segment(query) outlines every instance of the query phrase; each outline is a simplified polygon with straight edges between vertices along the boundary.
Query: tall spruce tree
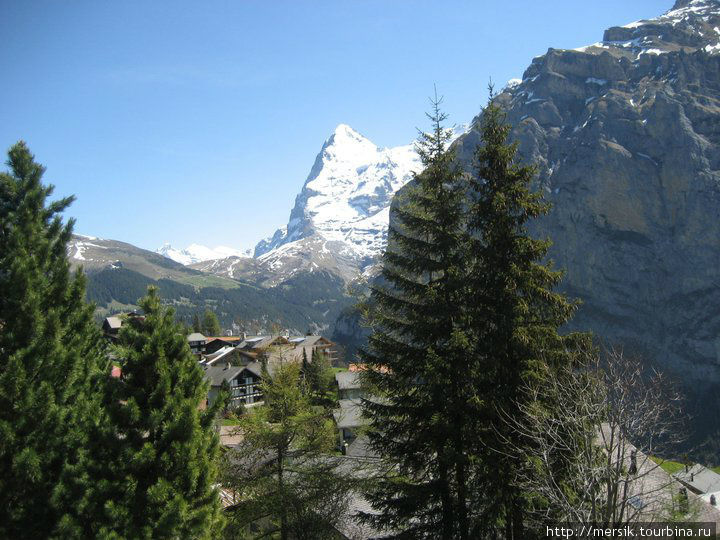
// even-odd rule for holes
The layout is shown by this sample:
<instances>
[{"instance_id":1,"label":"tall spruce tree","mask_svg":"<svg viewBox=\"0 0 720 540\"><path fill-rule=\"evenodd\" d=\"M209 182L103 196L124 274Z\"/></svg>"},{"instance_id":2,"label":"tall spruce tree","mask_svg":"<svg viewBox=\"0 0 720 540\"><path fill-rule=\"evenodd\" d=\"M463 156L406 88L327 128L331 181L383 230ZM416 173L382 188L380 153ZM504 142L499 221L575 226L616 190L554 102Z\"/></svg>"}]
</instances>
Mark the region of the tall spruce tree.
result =
<instances>
[{"instance_id":1,"label":"tall spruce tree","mask_svg":"<svg viewBox=\"0 0 720 540\"><path fill-rule=\"evenodd\" d=\"M467 249L464 202L465 191L461 172L447 148L450 132L442 127L446 117L440 110L440 99L432 101L432 132L422 134L417 149L425 168L406 189L404 196L393 209L394 217L389 233L388 246L382 260L381 283L372 288L370 325L372 329L368 347L360 355L369 368L365 373L368 385L378 390L378 398L365 402L365 410L371 421L370 445L393 466L389 473L372 484L366 495L379 513L364 515L368 521L412 538L468 538L473 506L467 486L471 456L469 452L473 435L470 382L472 372L471 337L467 331L468 322L462 306L466 303Z\"/></svg>"},{"instance_id":2,"label":"tall spruce tree","mask_svg":"<svg viewBox=\"0 0 720 540\"><path fill-rule=\"evenodd\" d=\"M317 405L331 406L334 402L334 374L327 356L323 351L316 349L312 351L311 361L307 363L305 350L303 350L303 373L307 390L312 404Z\"/></svg>"},{"instance_id":3,"label":"tall spruce tree","mask_svg":"<svg viewBox=\"0 0 720 540\"><path fill-rule=\"evenodd\" d=\"M202 328L202 333L206 336L220 336L221 332L221 328L216 314L210 309L206 309L203 316L201 328Z\"/></svg>"},{"instance_id":4,"label":"tall spruce tree","mask_svg":"<svg viewBox=\"0 0 720 540\"><path fill-rule=\"evenodd\" d=\"M477 415L479 429L476 435L474 492L486 494L478 503L481 513L474 535L495 537L499 532L509 539L523 539L530 533L523 528L523 507L530 503L514 482L518 464L504 446L521 447L524 443L502 416L517 417L519 406L526 405L531 396L526 390L534 384L539 384L557 368L570 365L581 341L588 337L580 334L559 335L558 329L569 320L575 308L563 295L553 291L563 275L543 261L551 244L550 239L535 239L528 233L527 222L548 212L549 204L530 188L536 168L517 163L517 143L508 142L511 126L506 123L503 111L494 101L491 87L491 98L482 115L481 142L476 152L477 170L470 183L471 201L469 228L472 233L471 250L471 270L468 281L467 303L474 335L472 354L482 376L473 378L475 395L482 397Z\"/></svg>"},{"instance_id":5,"label":"tall spruce tree","mask_svg":"<svg viewBox=\"0 0 720 540\"><path fill-rule=\"evenodd\" d=\"M146 297L138 301L145 315L126 319L120 332L117 352L122 372L121 378L108 378L107 403L109 422L104 433L107 442L103 446L106 460L105 477L100 479L95 500L87 502L89 508L96 505L89 518L93 536L120 538L215 538L221 526L219 497L215 485L217 473L218 441L213 426L216 409L199 410L207 395L207 387L202 370L192 355L179 325L175 323L172 309L163 307L155 289L151 287Z\"/></svg>"},{"instance_id":6,"label":"tall spruce tree","mask_svg":"<svg viewBox=\"0 0 720 540\"><path fill-rule=\"evenodd\" d=\"M54 186L42 184L44 168L36 162L23 141L9 149L8 173L0 173L0 538L45 538L52 534L65 511L69 486L65 481L76 465L87 439L86 425L98 411L98 397L93 382L103 364L100 333L93 320L93 306L84 303L85 279L81 272L72 273L66 256L74 220L63 223L61 214L73 201L72 196L48 203Z\"/></svg>"}]
</instances>

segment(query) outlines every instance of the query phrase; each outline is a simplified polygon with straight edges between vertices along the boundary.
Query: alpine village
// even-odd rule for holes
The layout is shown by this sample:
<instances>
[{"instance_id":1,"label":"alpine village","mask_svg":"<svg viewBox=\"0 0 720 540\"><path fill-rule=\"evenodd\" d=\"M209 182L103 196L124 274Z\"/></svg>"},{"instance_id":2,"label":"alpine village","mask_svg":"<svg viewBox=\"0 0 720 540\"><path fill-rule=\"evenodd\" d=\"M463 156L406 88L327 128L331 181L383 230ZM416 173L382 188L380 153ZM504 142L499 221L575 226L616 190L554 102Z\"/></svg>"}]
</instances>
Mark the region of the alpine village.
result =
<instances>
[{"instance_id":1,"label":"alpine village","mask_svg":"<svg viewBox=\"0 0 720 540\"><path fill-rule=\"evenodd\" d=\"M197 246L148 251L124 242L76 234L72 197L53 195L53 169L22 140L10 146L0 181L0 539L357 539L716 538L720 527L720 0L679 0L664 14L606 30L600 42L576 49L549 49L506 85L489 85L489 98L473 119L459 127L450 123L440 89L433 92L415 142L381 149L348 125L340 124L322 146L285 226L247 251ZM203 217L223 220L207 207Z\"/></svg>"}]
</instances>

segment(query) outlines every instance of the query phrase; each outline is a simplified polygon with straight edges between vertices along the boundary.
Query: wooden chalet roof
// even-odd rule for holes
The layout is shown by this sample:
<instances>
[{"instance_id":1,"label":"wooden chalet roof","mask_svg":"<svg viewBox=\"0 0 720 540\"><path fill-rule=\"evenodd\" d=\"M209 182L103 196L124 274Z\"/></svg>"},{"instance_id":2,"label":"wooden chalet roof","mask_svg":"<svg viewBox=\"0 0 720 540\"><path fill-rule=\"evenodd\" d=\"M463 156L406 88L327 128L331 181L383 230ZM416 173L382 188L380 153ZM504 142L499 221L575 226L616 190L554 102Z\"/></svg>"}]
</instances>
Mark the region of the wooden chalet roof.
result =
<instances>
[{"instance_id":1,"label":"wooden chalet roof","mask_svg":"<svg viewBox=\"0 0 720 540\"><path fill-rule=\"evenodd\" d=\"M233 343L242 342L243 338L239 336L209 336L207 337L203 336L203 339L206 339L209 344L212 341L218 340L223 341L229 343Z\"/></svg>"}]
</instances>

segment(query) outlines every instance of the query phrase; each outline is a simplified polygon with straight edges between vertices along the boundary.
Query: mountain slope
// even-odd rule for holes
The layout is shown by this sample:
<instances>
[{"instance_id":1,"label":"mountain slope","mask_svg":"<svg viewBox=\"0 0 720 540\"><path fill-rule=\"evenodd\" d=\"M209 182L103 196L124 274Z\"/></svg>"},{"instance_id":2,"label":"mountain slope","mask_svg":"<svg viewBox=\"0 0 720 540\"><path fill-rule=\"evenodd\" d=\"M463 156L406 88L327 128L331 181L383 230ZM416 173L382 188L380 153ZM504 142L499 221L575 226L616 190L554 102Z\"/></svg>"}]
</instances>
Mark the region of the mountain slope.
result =
<instances>
[{"instance_id":1,"label":"mountain slope","mask_svg":"<svg viewBox=\"0 0 720 540\"><path fill-rule=\"evenodd\" d=\"M159 254L144 250L124 242L80 235L74 235L68 245L68 256L73 267L82 266L88 273L108 267L124 268L135 271L152 279L172 279L180 281L187 280L202 274Z\"/></svg>"},{"instance_id":2,"label":"mountain slope","mask_svg":"<svg viewBox=\"0 0 720 540\"><path fill-rule=\"evenodd\" d=\"M202 313L207 307L216 312L223 327L230 330L235 322L249 332L269 332L275 323L296 333L303 333L309 330L332 333L334 323L340 312L352 301L344 293L342 278L320 270L313 273L288 277L280 282L260 287L254 283L202 272L175 262L161 255L118 241L75 235L68 246L68 256L73 267L82 266L87 275L87 298L96 303L98 317L112 313L136 308L137 301L151 285L158 287L163 301L173 306L179 318L190 322L194 314ZM243 258L250 263L255 260Z\"/></svg>"}]
</instances>

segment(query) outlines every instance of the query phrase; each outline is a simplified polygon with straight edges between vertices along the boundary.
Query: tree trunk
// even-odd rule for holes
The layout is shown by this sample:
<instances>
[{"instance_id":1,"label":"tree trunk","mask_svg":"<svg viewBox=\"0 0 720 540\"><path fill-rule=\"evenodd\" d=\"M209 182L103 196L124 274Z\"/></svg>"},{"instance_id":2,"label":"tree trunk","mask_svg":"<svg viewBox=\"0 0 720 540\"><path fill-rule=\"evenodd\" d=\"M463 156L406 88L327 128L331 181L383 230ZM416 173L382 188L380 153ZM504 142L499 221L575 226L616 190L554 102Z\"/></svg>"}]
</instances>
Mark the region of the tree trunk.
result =
<instances>
[{"instance_id":1,"label":"tree trunk","mask_svg":"<svg viewBox=\"0 0 720 540\"><path fill-rule=\"evenodd\" d=\"M277 467L278 475L278 485L280 497L280 526L281 540L288 540L288 528L287 511L284 499L285 499L283 468L283 463L284 453L281 448L278 453Z\"/></svg>"}]
</instances>

